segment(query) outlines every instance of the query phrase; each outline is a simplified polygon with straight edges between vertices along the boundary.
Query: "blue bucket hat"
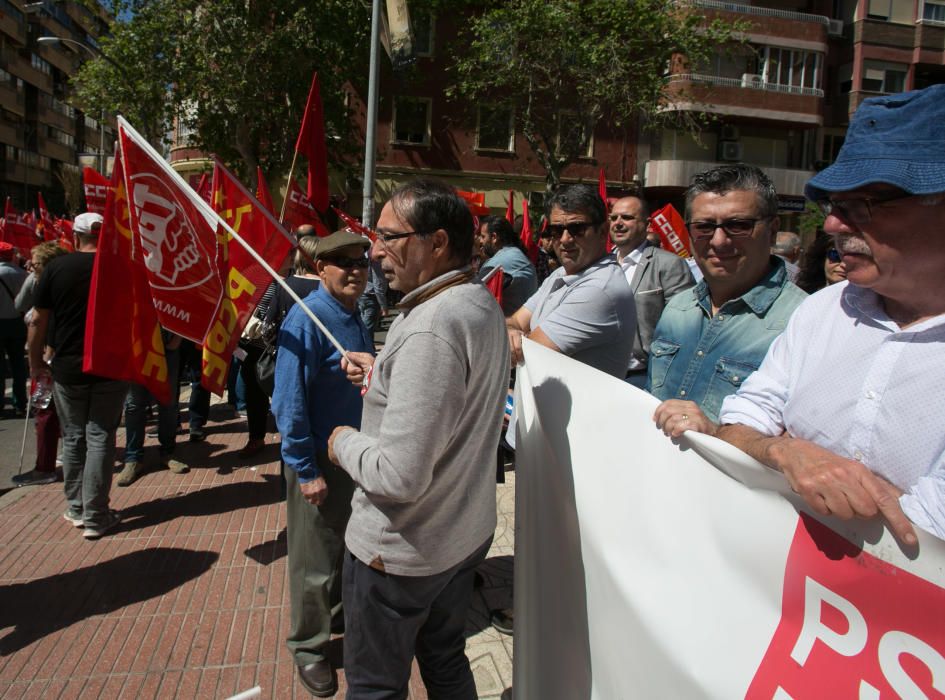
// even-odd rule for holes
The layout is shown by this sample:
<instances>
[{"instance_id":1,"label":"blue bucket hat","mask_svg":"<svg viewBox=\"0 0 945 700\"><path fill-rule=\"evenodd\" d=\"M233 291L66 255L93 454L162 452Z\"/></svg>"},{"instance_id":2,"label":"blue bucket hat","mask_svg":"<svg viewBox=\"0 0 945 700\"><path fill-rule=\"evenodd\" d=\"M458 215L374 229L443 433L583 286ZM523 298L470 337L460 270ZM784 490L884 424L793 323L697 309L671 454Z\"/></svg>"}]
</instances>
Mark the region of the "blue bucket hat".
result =
<instances>
[{"instance_id":1,"label":"blue bucket hat","mask_svg":"<svg viewBox=\"0 0 945 700\"><path fill-rule=\"evenodd\" d=\"M835 162L812 178L805 187L805 196L812 201L822 200L831 192L851 191L873 183L887 183L913 195L930 194L945 192L945 85L936 85L920 90L866 99L854 113L844 143Z\"/></svg>"}]
</instances>

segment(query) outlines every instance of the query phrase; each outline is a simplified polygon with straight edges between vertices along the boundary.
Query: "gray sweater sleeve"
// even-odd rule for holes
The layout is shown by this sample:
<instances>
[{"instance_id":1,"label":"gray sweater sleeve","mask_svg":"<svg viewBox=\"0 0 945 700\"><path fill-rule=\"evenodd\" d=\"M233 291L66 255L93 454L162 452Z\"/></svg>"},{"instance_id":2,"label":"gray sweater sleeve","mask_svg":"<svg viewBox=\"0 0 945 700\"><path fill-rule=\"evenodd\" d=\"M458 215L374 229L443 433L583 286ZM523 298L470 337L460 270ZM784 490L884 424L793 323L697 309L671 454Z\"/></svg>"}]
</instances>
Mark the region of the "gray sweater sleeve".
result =
<instances>
[{"instance_id":1,"label":"gray sweater sleeve","mask_svg":"<svg viewBox=\"0 0 945 700\"><path fill-rule=\"evenodd\" d=\"M423 331L411 335L385 361L389 366L387 405L376 437L353 431L345 431L337 437L334 448L342 467L367 494L405 503L414 501L426 491L430 484L436 464L445 451L464 409L465 383L467 369L460 353L445 339L430 331ZM430 401L433 396L438 398L436 406Z\"/></svg>"},{"instance_id":2,"label":"gray sweater sleeve","mask_svg":"<svg viewBox=\"0 0 945 700\"><path fill-rule=\"evenodd\" d=\"M36 281L36 275L30 274L25 280L19 292L17 293L14 304L16 311L21 314L25 314L28 310L34 306L34 293Z\"/></svg>"}]
</instances>

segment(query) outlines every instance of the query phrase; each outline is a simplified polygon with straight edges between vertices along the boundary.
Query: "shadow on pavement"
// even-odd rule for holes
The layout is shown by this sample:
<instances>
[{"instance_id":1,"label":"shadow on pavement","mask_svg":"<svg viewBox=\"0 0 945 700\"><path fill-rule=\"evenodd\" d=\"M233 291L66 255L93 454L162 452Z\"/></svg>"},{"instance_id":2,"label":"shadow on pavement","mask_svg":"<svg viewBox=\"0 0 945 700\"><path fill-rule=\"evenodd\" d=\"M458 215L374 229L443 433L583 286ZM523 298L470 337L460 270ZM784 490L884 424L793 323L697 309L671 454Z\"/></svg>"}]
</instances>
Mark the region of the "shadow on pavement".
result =
<instances>
[{"instance_id":1,"label":"shadow on pavement","mask_svg":"<svg viewBox=\"0 0 945 700\"><path fill-rule=\"evenodd\" d=\"M123 522L118 527L119 532L139 529L156 525L180 517L189 517L214 515L241 509L272 504L281 501L278 475L262 474L263 481L246 481L221 485L135 504L122 509Z\"/></svg>"},{"instance_id":2,"label":"shadow on pavement","mask_svg":"<svg viewBox=\"0 0 945 700\"><path fill-rule=\"evenodd\" d=\"M268 566L277 560L287 556L287 533L284 527L275 539L252 546L243 551L245 555L260 564Z\"/></svg>"},{"instance_id":3,"label":"shadow on pavement","mask_svg":"<svg viewBox=\"0 0 945 700\"><path fill-rule=\"evenodd\" d=\"M0 600L4 601L0 618L0 628L14 626L13 630L0 639L0 656L10 655L39 639L91 616L107 614L129 605L160 596L201 575L209 569L219 556L216 552L157 547L129 553L94 565L24 583L0 587Z\"/></svg>"}]
</instances>

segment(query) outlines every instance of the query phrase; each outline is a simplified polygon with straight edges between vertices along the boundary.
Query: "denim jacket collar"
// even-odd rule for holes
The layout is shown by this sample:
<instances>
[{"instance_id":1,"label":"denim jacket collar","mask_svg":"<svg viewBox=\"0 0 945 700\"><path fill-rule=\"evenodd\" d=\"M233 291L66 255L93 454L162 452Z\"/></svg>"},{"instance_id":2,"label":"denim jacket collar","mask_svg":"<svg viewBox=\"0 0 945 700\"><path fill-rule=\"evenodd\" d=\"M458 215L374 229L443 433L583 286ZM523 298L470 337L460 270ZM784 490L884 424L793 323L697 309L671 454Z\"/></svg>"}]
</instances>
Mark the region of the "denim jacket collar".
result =
<instances>
[{"instance_id":1,"label":"denim jacket collar","mask_svg":"<svg viewBox=\"0 0 945 700\"><path fill-rule=\"evenodd\" d=\"M760 317L764 315L776 300L789 280L784 261L776 256L771 256L769 269L759 282L744 294L723 304L722 308L741 301ZM694 290L693 302L699 304L707 314L711 317L712 304L706 279L702 279Z\"/></svg>"}]
</instances>

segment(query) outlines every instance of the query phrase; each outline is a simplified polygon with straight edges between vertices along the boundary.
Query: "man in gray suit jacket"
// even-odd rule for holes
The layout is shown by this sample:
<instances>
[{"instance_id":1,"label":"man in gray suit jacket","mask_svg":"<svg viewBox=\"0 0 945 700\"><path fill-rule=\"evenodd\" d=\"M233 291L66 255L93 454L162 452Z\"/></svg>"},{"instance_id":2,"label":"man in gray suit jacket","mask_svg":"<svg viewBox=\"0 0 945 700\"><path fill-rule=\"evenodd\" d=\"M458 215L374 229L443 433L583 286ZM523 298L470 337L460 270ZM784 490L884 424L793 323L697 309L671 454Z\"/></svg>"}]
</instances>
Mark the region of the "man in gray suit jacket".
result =
<instances>
[{"instance_id":1,"label":"man in gray suit jacket","mask_svg":"<svg viewBox=\"0 0 945 700\"><path fill-rule=\"evenodd\" d=\"M685 261L677 256L647 244L646 237L649 214L646 203L639 197L627 196L614 203L610 216L610 234L615 247L616 260L622 269L633 292L637 313L637 334L634 342L633 353L627 375L627 381L643 389L646 382L646 367L653 331L668 300L677 293L693 286L694 280Z\"/></svg>"}]
</instances>

